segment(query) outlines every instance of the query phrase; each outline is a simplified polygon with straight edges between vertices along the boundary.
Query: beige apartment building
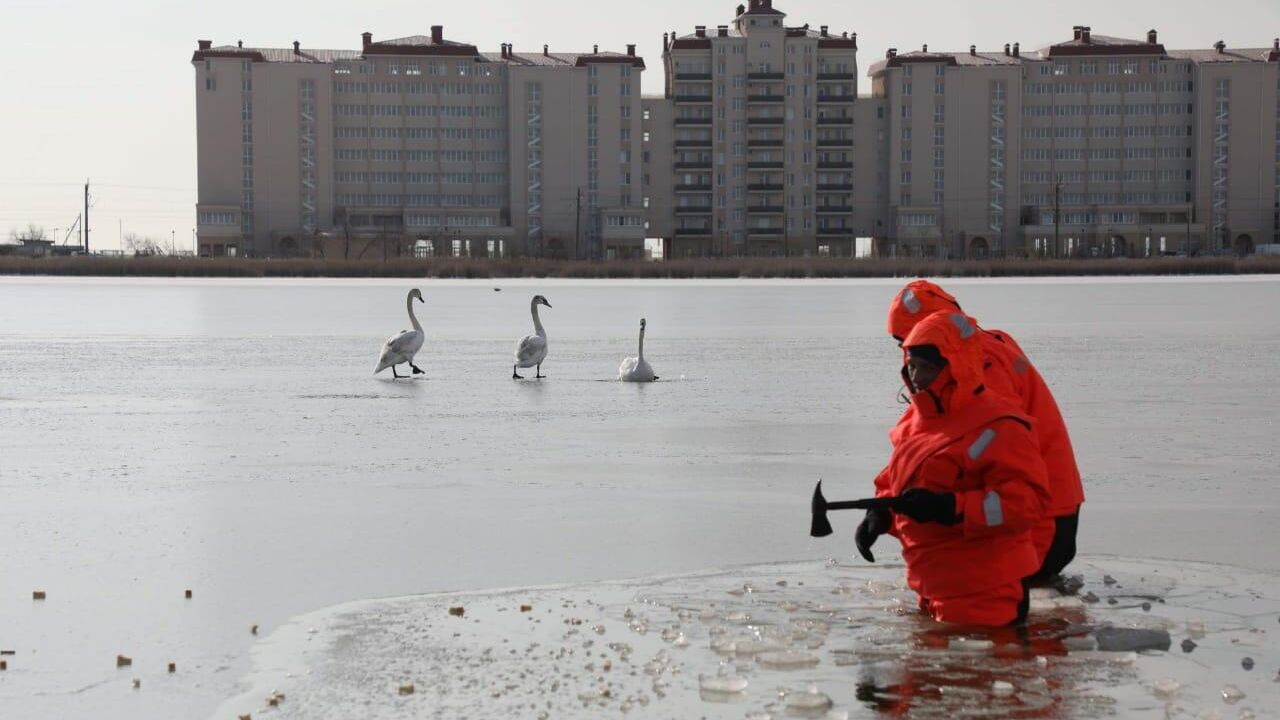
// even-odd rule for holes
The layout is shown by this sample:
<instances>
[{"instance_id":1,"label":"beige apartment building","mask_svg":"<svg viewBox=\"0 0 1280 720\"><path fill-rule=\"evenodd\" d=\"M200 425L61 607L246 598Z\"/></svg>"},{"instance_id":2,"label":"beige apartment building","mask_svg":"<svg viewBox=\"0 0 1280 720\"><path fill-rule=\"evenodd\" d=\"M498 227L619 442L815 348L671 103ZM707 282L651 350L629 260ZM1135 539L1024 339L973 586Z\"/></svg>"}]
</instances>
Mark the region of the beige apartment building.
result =
<instances>
[{"instance_id":1,"label":"beige apartment building","mask_svg":"<svg viewBox=\"0 0 1280 720\"><path fill-rule=\"evenodd\" d=\"M889 50L870 70L873 97L886 101L891 124L887 141L889 214L886 235L877 239L877 251L890 255L955 257L1003 254L1067 257L1140 256L1177 252L1253 252L1258 244L1280 242L1280 40L1271 48L1232 50L1220 41L1210 50L1166 50L1153 29L1140 41L1101 36L1076 26L1071 39L1028 54L1016 42L996 52L946 52Z\"/></svg>"},{"instance_id":2,"label":"beige apartment building","mask_svg":"<svg viewBox=\"0 0 1280 720\"><path fill-rule=\"evenodd\" d=\"M691 34L668 33L664 38L665 97L646 99L648 140L646 173L651 236L663 237L666 256L823 253L850 255L855 237L873 235L883 216L883 201L876 188L878 136L885 120L875 112L883 103L857 100L856 36L824 27L789 27L770 0L754 0L739 6L732 23L711 28L699 25Z\"/></svg>"},{"instance_id":3,"label":"beige apartment building","mask_svg":"<svg viewBox=\"0 0 1280 720\"><path fill-rule=\"evenodd\" d=\"M365 258L413 255L580 257L636 257L643 254L645 234L641 188L642 116L640 87L644 62L630 45L625 52L556 53L548 47L524 53L504 43L496 53L482 53L473 45L444 39L443 27L434 26L431 35L378 41L364 32L360 50L273 49L220 46L202 40L192 60L196 70L199 184L198 235L201 255L311 256Z\"/></svg>"},{"instance_id":4,"label":"beige apartment building","mask_svg":"<svg viewBox=\"0 0 1280 720\"><path fill-rule=\"evenodd\" d=\"M980 257L990 255L1071 257L1253 251L1258 245L1280 243L1280 39L1271 48L1166 50L1154 29L1137 41L1093 34L1090 27L1075 27L1071 39L1026 53L1016 41L997 51L889 51L869 69L870 91L859 96L856 33L788 23L772 0L749 0L728 23L663 36L664 94L641 98L642 60L629 45L624 53L519 51L507 44L491 54L446 38L438 25L430 35L378 41L366 32L357 51L200 45L192 61L196 70L200 253L370 258L405 254L585 258L644 257L646 238L660 240L665 256L783 255Z\"/></svg>"}]
</instances>

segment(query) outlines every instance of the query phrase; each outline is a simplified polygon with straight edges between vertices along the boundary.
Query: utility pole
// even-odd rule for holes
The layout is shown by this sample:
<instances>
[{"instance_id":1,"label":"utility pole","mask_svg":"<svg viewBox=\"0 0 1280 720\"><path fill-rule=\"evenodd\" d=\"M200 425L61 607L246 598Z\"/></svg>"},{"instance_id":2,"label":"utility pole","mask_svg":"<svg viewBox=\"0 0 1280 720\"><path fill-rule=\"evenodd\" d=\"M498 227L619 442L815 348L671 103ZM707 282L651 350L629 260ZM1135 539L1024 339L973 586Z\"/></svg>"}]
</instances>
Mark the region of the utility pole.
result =
<instances>
[{"instance_id":1,"label":"utility pole","mask_svg":"<svg viewBox=\"0 0 1280 720\"><path fill-rule=\"evenodd\" d=\"M1055 184L1054 208L1054 246L1050 257L1057 257L1059 252L1060 232L1060 213L1061 183Z\"/></svg>"},{"instance_id":2,"label":"utility pole","mask_svg":"<svg viewBox=\"0 0 1280 720\"><path fill-rule=\"evenodd\" d=\"M89 254L89 182L87 178L84 185L84 207L82 231L82 245L84 253Z\"/></svg>"}]
</instances>

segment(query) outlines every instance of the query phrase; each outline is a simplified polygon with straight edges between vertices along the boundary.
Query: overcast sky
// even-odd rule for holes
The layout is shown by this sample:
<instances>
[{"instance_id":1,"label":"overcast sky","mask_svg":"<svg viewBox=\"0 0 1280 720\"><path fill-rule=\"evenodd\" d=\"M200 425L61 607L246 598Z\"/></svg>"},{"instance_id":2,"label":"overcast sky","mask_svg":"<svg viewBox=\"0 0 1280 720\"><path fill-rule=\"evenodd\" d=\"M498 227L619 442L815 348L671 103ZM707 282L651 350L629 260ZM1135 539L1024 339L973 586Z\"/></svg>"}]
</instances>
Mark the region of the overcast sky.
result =
<instances>
[{"instance_id":1,"label":"overcast sky","mask_svg":"<svg viewBox=\"0 0 1280 720\"><path fill-rule=\"evenodd\" d=\"M490 0L483 2L309 0L282 2L235 0L199 3L128 0L0 0L0 69L0 236L33 222L48 228L70 228L80 210L81 185L87 177L93 182L92 243L96 248L117 248L121 230L168 239L172 230L180 247L191 247L195 198L194 72L189 60L199 38L227 45L241 38L247 46L288 47L295 38L307 48L358 48L362 30L379 39L429 33L430 25L444 24L446 37L495 51L502 42L512 42L518 51L551 46L554 51L583 51L595 44L619 52L632 42L649 63L644 82L646 93L661 93L661 38L663 31L691 32L694 25L728 24L739 0L651 0L625 3L578 0ZM1221 38L1231 47L1267 47L1280 32L1280 2L1273 0L1164 1L1077 0L1067 3L1001 0L978 1L854 2L847 0L775 0L790 24L830 25L834 32L858 32L862 73L890 47L907 50L928 43L934 50L995 49L1015 40L1031 50L1070 37L1073 24L1091 25L1095 33L1138 38L1154 27L1167 47L1208 47Z\"/></svg>"}]
</instances>

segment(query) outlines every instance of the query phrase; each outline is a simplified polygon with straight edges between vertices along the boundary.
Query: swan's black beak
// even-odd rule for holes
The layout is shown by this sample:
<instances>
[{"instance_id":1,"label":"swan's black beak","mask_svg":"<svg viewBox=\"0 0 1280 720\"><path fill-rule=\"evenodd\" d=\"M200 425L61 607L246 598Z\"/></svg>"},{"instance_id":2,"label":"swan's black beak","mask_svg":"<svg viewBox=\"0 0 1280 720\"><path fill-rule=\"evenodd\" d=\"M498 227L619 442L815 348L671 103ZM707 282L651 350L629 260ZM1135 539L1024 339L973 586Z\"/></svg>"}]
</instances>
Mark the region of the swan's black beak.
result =
<instances>
[{"instance_id":1,"label":"swan's black beak","mask_svg":"<svg viewBox=\"0 0 1280 720\"><path fill-rule=\"evenodd\" d=\"M543 304L549 308L552 308L552 305L548 302L544 300Z\"/></svg>"}]
</instances>

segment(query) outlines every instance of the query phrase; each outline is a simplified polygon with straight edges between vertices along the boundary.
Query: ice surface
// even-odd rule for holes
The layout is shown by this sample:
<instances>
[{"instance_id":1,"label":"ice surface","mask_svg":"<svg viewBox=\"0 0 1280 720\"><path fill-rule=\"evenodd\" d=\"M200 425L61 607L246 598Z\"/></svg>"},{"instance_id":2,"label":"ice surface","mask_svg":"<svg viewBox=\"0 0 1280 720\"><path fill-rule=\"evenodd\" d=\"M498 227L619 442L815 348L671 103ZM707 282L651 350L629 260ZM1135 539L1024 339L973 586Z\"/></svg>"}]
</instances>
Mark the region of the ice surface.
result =
<instances>
[{"instance_id":1,"label":"ice surface","mask_svg":"<svg viewBox=\"0 0 1280 720\"><path fill-rule=\"evenodd\" d=\"M484 282L5 278L0 278L0 613L0 647L17 651L0 677L0 714L21 718L165 720L206 717L239 687L252 645L301 613L365 598L643 577L765 562L850 557L857 513L833 513L836 537L808 539L808 496L821 476L832 500L861 496L886 459L887 430L898 416L897 349L884 333L884 308L901 281L797 282L504 282L501 294ZM944 282L983 323L1014 332L1052 385L1070 425L1089 495L1081 520L1081 552L1198 560L1280 571L1275 410L1280 403L1280 366L1280 283L1274 278L960 280ZM422 379L398 382L369 374L386 335L404 327L403 294L413 284L424 289ZM699 607L680 619L687 647L654 616L573 628L602 647L640 635L663 644L673 665L708 648ZM767 578L739 578L722 589L743 617L720 621L727 642L774 642L783 636L753 629L752 597L782 596L781 610L805 617L799 577L783 588ZM553 348L543 382L510 382L510 342L529 331L528 296L545 294L556 307L543 315ZM643 313L650 322L645 350L673 381L632 387L615 382L618 359L634 352L634 322ZM835 608L864 595L892 602L901 580L894 573L869 580L852 571L809 601ZM1101 601L1085 613L1137 612L1150 599L1106 594L1094 580ZM820 627L783 641L832 663ZM764 671L751 655L716 656L754 674ZM1274 678L1277 666L1252 650L1258 678ZM899 558L897 543L884 537L875 550L885 562ZM802 670L785 672L787 688L803 689ZM560 607L534 605L526 623ZM117 653L134 658L132 670L115 668ZM840 704L848 693L823 687Z\"/></svg>"},{"instance_id":2,"label":"ice surface","mask_svg":"<svg viewBox=\"0 0 1280 720\"><path fill-rule=\"evenodd\" d=\"M1106 558L1079 561L1087 586L1105 598L1137 593L1159 598L1150 612L1124 604L1037 610L1026 628L988 631L943 626L920 616L895 564L851 567L821 562L752 566L719 572L577 586L407 597L350 604L294 619L257 646L250 691L224 705L217 717L258 710L268 687L285 689L290 699L273 717L301 719L352 716L372 719L417 717L533 717L540 711L557 718L778 717L860 718L909 712L911 717L1091 718L1101 713L1137 718L1192 718L1233 705L1232 713L1280 707L1280 687L1268 677L1240 669L1243 656L1273 667L1280 662L1280 649L1272 637L1280 577L1208 564ZM1065 641L1082 633L1181 633L1192 616L1204 629L1193 659L1180 652L1072 650ZM742 655L725 651L720 640L747 632L783 648ZM582 629L603 627L612 644L592 642ZM393 688L408 681L418 688L412 699L397 696ZM453 605L466 605L466 619L447 615ZM687 649L673 649L673 637L689 638ZM651 629L641 634L633 625L641 618ZM744 581L755 585L752 593L737 592ZM541 610L520 614L522 603Z\"/></svg>"}]
</instances>

